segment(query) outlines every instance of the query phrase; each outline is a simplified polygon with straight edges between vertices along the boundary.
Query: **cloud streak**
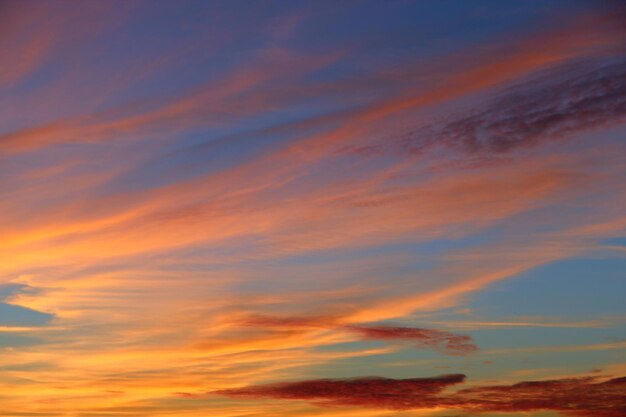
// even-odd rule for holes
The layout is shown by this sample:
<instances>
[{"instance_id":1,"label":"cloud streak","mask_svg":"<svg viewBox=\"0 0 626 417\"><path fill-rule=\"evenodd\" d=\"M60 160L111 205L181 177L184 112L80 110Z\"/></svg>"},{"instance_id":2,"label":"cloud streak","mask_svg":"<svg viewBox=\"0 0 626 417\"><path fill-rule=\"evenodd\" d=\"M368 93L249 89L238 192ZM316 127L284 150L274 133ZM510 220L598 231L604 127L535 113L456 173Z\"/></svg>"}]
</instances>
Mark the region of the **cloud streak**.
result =
<instances>
[{"instance_id":1,"label":"cloud streak","mask_svg":"<svg viewBox=\"0 0 626 417\"><path fill-rule=\"evenodd\" d=\"M170 394L218 391L247 384L303 379L303 371L323 377L332 365L334 376L362 375L361 369L385 369L385 378L332 379L251 389L240 397L296 399L334 407L303 414L345 416L356 412L335 406L363 406L356 415L381 415L394 406L488 410L485 392L446 393L463 381L460 375L404 380L400 363L413 363L416 376L462 364L493 385L520 364L505 359L531 353L542 361L558 352L586 357L575 366L606 369L601 354L623 348L623 344L590 340L591 329L562 327L540 341L538 323L487 316L478 323L462 323L453 316L471 294L547 262L603 251L606 236L626 236L624 144L608 128L623 122L624 32L612 16L576 6L546 10L526 5L479 8L474 1L458 6L476 12L452 16L437 2L372 2L370 6L316 4L310 11L297 2L264 7L225 2L114 1L105 5L68 1L46 3L26 1L0 5L0 122L0 345L15 347L0 354L3 414L184 416L297 416L309 404L277 405L202 397L190 402ZM542 147L594 130L593 141ZM519 348L507 332L522 331L533 335ZM599 321L556 316L554 324ZM492 353L499 358L487 370L480 365ZM600 322L593 335L617 330ZM350 152L369 144L381 147L370 152ZM575 331L579 345L559 337ZM491 329L485 338L462 332Z\"/></svg>"},{"instance_id":2,"label":"cloud streak","mask_svg":"<svg viewBox=\"0 0 626 417\"><path fill-rule=\"evenodd\" d=\"M456 355L465 355L477 351L477 347L470 336L452 333L435 329L382 325L349 324L341 323L349 317L334 316L284 317L256 315L245 318L239 322L245 326L304 332L308 330L327 329L351 334L362 340L391 341L400 341L414 343L415 348L422 349L433 349L445 354Z\"/></svg>"},{"instance_id":3,"label":"cloud streak","mask_svg":"<svg viewBox=\"0 0 626 417\"><path fill-rule=\"evenodd\" d=\"M365 339L372 340L395 340L417 342L416 348L429 348L437 350L444 353L455 355L465 355L477 351L478 347L474 343L471 337L467 335L462 335L439 330L408 327L384 326L348 326L347 329L356 333Z\"/></svg>"},{"instance_id":4,"label":"cloud streak","mask_svg":"<svg viewBox=\"0 0 626 417\"><path fill-rule=\"evenodd\" d=\"M626 414L626 377L621 377L602 382L598 382L592 378L578 378L542 381L521 382L513 385L506 385L479 387L462 390L450 397L452 404L457 403L461 409L483 412L513 412L556 411L566 415L592 417L618 417Z\"/></svg>"},{"instance_id":5,"label":"cloud streak","mask_svg":"<svg viewBox=\"0 0 626 417\"><path fill-rule=\"evenodd\" d=\"M559 74L577 72L566 67L552 73L552 79L527 83L497 98L482 110L412 132L401 139L404 151L418 152L433 146L445 146L473 153L502 153L533 146L542 142L558 140L571 137L579 133L622 123L626 117L626 61L620 60L608 65L587 65L582 74L565 79Z\"/></svg>"},{"instance_id":6,"label":"cloud streak","mask_svg":"<svg viewBox=\"0 0 626 417\"><path fill-rule=\"evenodd\" d=\"M400 379L378 378L361 378L338 380L327 379L255 386L215 391L211 394L248 399L270 398L275 399L304 400L320 406L352 406L398 410L440 408L470 413L555 411L569 416L600 417L621 417L626 411L626 377L616 378L600 382L595 378L577 378L522 382L511 385L479 386L447 394L443 393L445 389L464 382L465 375L456 374L429 378Z\"/></svg>"},{"instance_id":7,"label":"cloud streak","mask_svg":"<svg viewBox=\"0 0 626 417\"><path fill-rule=\"evenodd\" d=\"M427 378L395 379L375 377L347 379L326 379L248 387L217 391L213 394L223 395L236 398L265 398L307 400L322 406L355 406L394 409L427 408L433 406L434 396L450 386L463 382L466 376L459 374Z\"/></svg>"}]
</instances>

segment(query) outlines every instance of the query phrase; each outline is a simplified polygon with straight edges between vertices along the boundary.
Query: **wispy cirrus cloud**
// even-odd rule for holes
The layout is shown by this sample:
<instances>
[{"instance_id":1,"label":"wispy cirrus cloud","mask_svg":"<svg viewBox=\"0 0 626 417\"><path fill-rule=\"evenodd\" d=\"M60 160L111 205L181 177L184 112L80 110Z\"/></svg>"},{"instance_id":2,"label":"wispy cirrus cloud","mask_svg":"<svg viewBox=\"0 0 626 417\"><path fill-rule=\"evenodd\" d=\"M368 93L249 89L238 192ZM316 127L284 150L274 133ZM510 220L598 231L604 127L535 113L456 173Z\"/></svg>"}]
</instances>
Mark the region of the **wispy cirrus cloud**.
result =
<instances>
[{"instance_id":1,"label":"wispy cirrus cloud","mask_svg":"<svg viewBox=\"0 0 626 417\"><path fill-rule=\"evenodd\" d=\"M365 339L376 340L397 340L413 342L417 343L416 347L421 348L431 348L441 352L456 355L465 355L478 350L471 337L467 335L458 334L440 330L409 327L385 326L353 326L347 326L347 329L355 332Z\"/></svg>"},{"instance_id":2,"label":"wispy cirrus cloud","mask_svg":"<svg viewBox=\"0 0 626 417\"><path fill-rule=\"evenodd\" d=\"M83 112L83 116L73 116L3 133L0 137L0 152L9 153L38 149L66 143L98 143L131 137L154 135L157 131L173 133L203 128L226 119L236 120L236 115L245 116L271 109L280 110L311 100L343 95L347 89L358 95L372 90L372 85L388 86L403 79L405 87L400 93L396 91L370 103L357 105L348 111L343 110L336 116L326 115L301 123L288 123L297 133L306 125L327 129L327 133L305 137L288 147L287 152L301 152L303 146L310 147L311 155L317 154L329 145L341 144L348 145L362 134L358 126L373 123L399 112L438 104L468 95L564 62L605 53L621 45L621 38L616 35L616 17L605 12L588 17L562 21L551 30L542 30L509 39L491 46L478 48L472 53L463 52L445 57L426 69L422 63L406 71L408 75L388 74L356 81L352 78L321 83L308 81L305 75L332 62L343 54L336 52L320 56L294 57L294 52L280 47L267 48L262 59L247 63L245 70L236 69L223 79L194 86L191 93L129 103L103 111ZM438 79L434 88L426 88L415 80L431 77ZM43 34L37 33L37 39L47 39ZM457 67L463 69L457 72L448 69ZM281 83L276 87L276 79L281 77ZM47 9L42 7L41 13L45 14Z\"/></svg>"},{"instance_id":3,"label":"wispy cirrus cloud","mask_svg":"<svg viewBox=\"0 0 626 417\"><path fill-rule=\"evenodd\" d=\"M41 5L37 16L16 2L11 7L26 20L0 18L0 94L1 122L0 280L16 280L45 290L0 302L0 328L7 309L52 312L59 326L31 326L27 330L46 342L2 355L0 385L11 388L11 398L2 397L4 413L92 414L97 412L165 416L222 414L221 405L204 403L185 410L169 396L173 392L207 392L240 385L301 378L300 370L337 364L337 370L361 360L382 369L392 355L423 355L407 346L461 356L477 351L475 341L461 331L488 326L510 332L515 322L461 323L453 331L417 326L379 324L389 320L414 324L413 312L429 313L457 305L470 294L546 262L586 253L608 234L623 233L623 145L601 133L595 148L588 142L567 148L538 146L623 122L623 66L617 58L625 40L616 15L590 13L570 19L551 19L518 31L489 30L475 43L410 56L385 40L399 55L354 51L341 36L329 43L301 38L301 25L362 35L361 31L322 12L318 17L296 11L275 34L259 33L247 26L275 27L258 8L216 10L208 3L190 2L180 9L171 2L125 2L138 9L121 20L104 11ZM372 396L371 413L385 413L396 401L414 407L433 405L461 376L400 381L392 379L325 380L320 386L343 393L327 401L310 393L301 399L329 405L358 405L371 385L395 400ZM255 401L244 409L237 403L222 415L298 415L281 403L277 413ZM410 134L381 145L382 152L344 152L410 130ZM473 356L437 358L474 367L482 353ZM567 341L548 350L538 342L537 355L567 350ZM468 102L474 108L446 117L442 112ZM621 343L571 349L589 351L623 348ZM240 37L259 36L233 45L225 27ZM470 169L449 162L478 159ZM531 148L539 151L519 158L513 151ZM483 351L506 355L507 345L499 351L481 344ZM426 129L411 131L429 120L442 120ZM411 29L406 37L412 46L420 36ZM346 5L353 17L369 12ZM73 36L78 22L88 37ZM295 390L281 385L281 392L296 398ZM373 349L363 349L364 341L379 341ZM420 159L420 145L433 152ZM11 364L42 363L31 369ZM6 332L28 328L7 325ZM218 44L225 54L213 56ZM260 315L236 320L253 311ZM500 14L491 22L500 28Z\"/></svg>"},{"instance_id":4,"label":"wispy cirrus cloud","mask_svg":"<svg viewBox=\"0 0 626 417\"><path fill-rule=\"evenodd\" d=\"M226 120L234 120L262 111L268 111L270 106L276 106L268 95L243 98L260 87L270 83L278 77L291 78L314 71L327 65L337 58L337 53L320 56L299 56L293 51L277 48L274 50L266 51L244 68L236 70L213 82L209 81L194 87L193 91L173 97L168 96L161 99L145 100L87 114L56 120L51 122L0 134L0 152L7 154L24 151L31 151L55 145L74 143L99 143L154 135L158 132L166 132L171 135L189 130L225 123Z\"/></svg>"},{"instance_id":5,"label":"wispy cirrus cloud","mask_svg":"<svg viewBox=\"0 0 626 417\"><path fill-rule=\"evenodd\" d=\"M621 123L626 117L626 62L619 58L617 62L585 64L582 71L566 67L551 72L549 77L526 83L498 97L478 111L423 128L409 134L400 139L403 151L416 152L435 146L457 148L467 152L500 153L533 146L541 142L560 140L579 133Z\"/></svg>"},{"instance_id":6,"label":"wispy cirrus cloud","mask_svg":"<svg viewBox=\"0 0 626 417\"><path fill-rule=\"evenodd\" d=\"M384 325L352 324L345 324L346 317L336 316L295 316L285 317L254 315L245 318L239 322L243 325L262 329L266 328L306 332L311 329L326 329L351 334L362 340L399 341L414 343L414 347L420 349L433 349L445 354L456 355L465 355L477 351L478 348L470 336L434 329L413 327Z\"/></svg>"}]
</instances>

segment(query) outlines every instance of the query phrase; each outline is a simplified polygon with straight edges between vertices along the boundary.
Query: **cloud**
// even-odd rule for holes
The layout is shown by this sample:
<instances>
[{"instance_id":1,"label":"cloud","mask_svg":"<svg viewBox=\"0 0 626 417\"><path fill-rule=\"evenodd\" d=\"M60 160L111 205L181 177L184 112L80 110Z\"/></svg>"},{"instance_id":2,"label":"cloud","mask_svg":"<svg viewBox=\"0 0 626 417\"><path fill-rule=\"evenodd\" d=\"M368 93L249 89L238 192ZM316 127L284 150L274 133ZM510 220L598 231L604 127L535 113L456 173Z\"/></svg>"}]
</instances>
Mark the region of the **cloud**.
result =
<instances>
[{"instance_id":1,"label":"cloud","mask_svg":"<svg viewBox=\"0 0 626 417\"><path fill-rule=\"evenodd\" d=\"M375 377L369 377L349 379L325 379L286 383L255 386L215 391L215 394L238 398L266 398L307 400L322 406L359 406L390 409L403 409L433 407L436 394L440 393L444 388L463 382L465 375L455 374L428 378L394 379Z\"/></svg>"},{"instance_id":2,"label":"cloud","mask_svg":"<svg viewBox=\"0 0 626 417\"><path fill-rule=\"evenodd\" d=\"M357 97L364 92L370 92L374 86L383 88L403 84L402 93L383 97L365 106L357 105L349 110L313 117L309 120L286 123L281 127L295 135L301 134L303 124L331 130L330 132L294 141L294 146L286 148L289 155L307 150L314 157L334 154L326 152L326 146L357 140L363 136L362 127L399 112L437 104L462 97L560 63L605 52L621 44L622 34L614 14L603 13L588 18L560 21L550 30L543 30L475 49L469 53L453 54L431 66L420 63L403 70L404 76L388 69L380 74L371 74L364 78L353 77L325 82L310 82L306 76L333 63L340 57L340 53L307 56L273 47L267 49L260 59L247 63L245 70L235 70L216 82L206 82L194 86L193 91L181 96L169 96L147 102L133 102L107 110L87 111L81 116L73 116L5 132L0 135L0 151L7 154L35 150L53 145L73 143L102 143L144 136L151 137L164 130L172 134L220 125L226 121L239 124L242 117L271 110L284 110L313 99ZM436 79L435 88L426 88L417 81L426 78ZM242 136L255 137L267 127L262 127ZM205 144L214 145L214 137L210 135L211 139ZM38 36L38 44L45 40L46 36ZM338 121L342 121L340 128L333 128ZM233 140L233 136L226 134L226 139ZM282 81L276 86L277 78Z\"/></svg>"},{"instance_id":3,"label":"cloud","mask_svg":"<svg viewBox=\"0 0 626 417\"><path fill-rule=\"evenodd\" d=\"M337 322L337 318L328 316L294 316L284 317L264 315L251 315L241 320L241 324L248 326L267 327L293 328L328 327L333 327Z\"/></svg>"},{"instance_id":4,"label":"cloud","mask_svg":"<svg viewBox=\"0 0 626 417\"><path fill-rule=\"evenodd\" d=\"M386 135L406 125L395 123L396 114L447 103L588 52L579 41L585 30L557 32L493 46L481 41L479 50L434 60L442 72L433 71L429 64L402 69L405 79L386 72L397 63L381 61L381 75L373 74L375 89L361 79L334 77L336 67L315 76L307 75L333 61L324 54L245 58L230 71L205 74L200 62L198 78L186 76L198 62L180 62L181 70L146 97L136 77L146 78L141 62L152 68L151 60L138 53L132 77L125 72L126 61L104 65L95 73L77 59L60 67L85 78L65 75L44 94L33 86L29 97L5 98L13 114L32 113L26 122L10 121L0 139L5 197L1 203L3 274L48 290L43 295L6 301L57 314L58 328L37 331L46 341L44 348L15 350L5 360L11 362L47 361L63 372L20 372L10 376L33 380L12 388L7 412L51 408L40 400L57 401L57 413L89 413L95 402L107 408L111 400L101 398L103 389L127 391L127 402L148 402L172 392L207 391L283 378L301 379L298 370L361 356L381 367L398 345L423 347L457 355L474 344L463 336L429 329L375 326L370 324L403 317L414 310L431 311L456 304L464 295L554 258L571 256L579 235L562 236L564 227L591 227L589 218L569 213L579 207L570 195L581 197L604 223L615 220L607 208L620 189L608 185L622 176L597 176L596 165L616 172L621 163L602 141L594 155L524 158L470 172L437 171L409 161L337 158L334 147L379 137L377 127ZM279 311L288 318L256 318L259 329L232 330L232 316L240 311ZM364 339L385 341L369 351L325 347ZM341 312L339 317L292 317L302 311ZM68 108L84 94L103 105ZM99 142L98 146L68 146L18 154L56 144ZM169 60L179 54L159 41L154 49ZM197 143L206 145L174 156L166 152ZM167 28L141 18L134 28ZM37 71L38 65L6 84L18 83ZM491 244L492 230L506 230L506 236ZM534 210L555 205L556 217ZM114 32L108 46L126 45ZM132 41L132 56L145 48ZM99 58L98 42L86 42ZM414 127L417 119L412 112L405 115ZM212 57L204 51L198 57L214 62ZM189 91L178 83L189 77ZM70 385L71 390L59 391L52 387ZM353 64L351 55L339 67ZM489 227L487 235L473 236ZM77 46L74 56L84 58Z\"/></svg>"},{"instance_id":5,"label":"cloud","mask_svg":"<svg viewBox=\"0 0 626 417\"><path fill-rule=\"evenodd\" d=\"M254 386L216 391L212 393L229 397L255 399L264 398L306 400L316 405L325 406L355 406L398 410L424 408L443 408L470 413L555 411L565 415L587 417L621 417L626 411L626 377L616 378L601 382L592 377L522 382L510 385L481 386L465 389L449 394L443 393L444 389L463 382L466 378L461 373L428 378L394 379L372 377L349 379L325 379Z\"/></svg>"},{"instance_id":6,"label":"cloud","mask_svg":"<svg viewBox=\"0 0 626 417\"><path fill-rule=\"evenodd\" d=\"M292 52L280 50L272 51L261 54L244 68L232 71L215 82L210 81L194 86L193 91L162 99L144 100L129 104L76 117L71 117L16 130L0 133L0 151L9 154L16 152L31 151L54 145L74 143L103 143L166 131L170 134L208 126L215 126L228 120L236 120L252 113L269 111L272 106L272 98L268 95L261 97L247 97L251 92L280 76L287 82L289 75L292 79L297 74L302 75L323 68L338 58L336 54L305 56Z\"/></svg>"},{"instance_id":7,"label":"cloud","mask_svg":"<svg viewBox=\"0 0 626 417\"><path fill-rule=\"evenodd\" d=\"M3 58L0 64L0 91L11 90L53 63L56 55L66 56L77 43L92 39L124 17L129 7L120 2L114 7L110 4L93 2L77 3L65 0L60 0L53 5L42 2L13 3L3 2L0 6L0 49Z\"/></svg>"},{"instance_id":8,"label":"cloud","mask_svg":"<svg viewBox=\"0 0 626 417\"><path fill-rule=\"evenodd\" d=\"M280 317L261 315L254 315L244 319L240 323L246 326L274 328L304 331L308 329L332 329L349 332L364 340L403 341L416 342L416 348L427 348L434 349L442 353L454 355L463 355L479 350L469 335L462 335L439 330L423 328L377 325L346 325L341 322L346 319L339 316L302 316Z\"/></svg>"},{"instance_id":9,"label":"cloud","mask_svg":"<svg viewBox=\"0 0 626 417\"><path fill-rule=\"evenodd\" d=\"M573 136L578 133L621 123L626 117L626 60L621 59L611 63L583 65L584 70L566 66L542 80L537 79L518 86L488 103L481 110L418 129L400 138L402 151L419 152L434 146L442 146L460 149L468 152L501 153L535 145L541 142L557 140ZM564 79L561 73L576 74Z\"/></svg>"},{"instance_id":10,"label":"cloud","mask_svg":"<svg viewBox=\"0 0 626 417\"><path fill-rule=\"evenodd\" d=\"M595 378L578 378L542 381L521 382L513 385L489 386L465 389L451 396L451 404L466 409L482 412L520 412L546 410L556 411L567 415L591 417L619 417L626 414L626 377L621 377L602 382L595 382Z\"/></svg>"},{"instance_id":11,"label":"cloud","mask_svg":"<svg viewBox=\"0 0 626 417\"><path fill-rule=\"evenodd\" d=\"M478 350L471 337L467 335L461 335L449 332L431 329L407 327L381 326L349 326L348 329L355 332L365 339L380 340L400 340L413 341L418 343L416 347L421 348L432 348L444 353L456 355L464 355Z\"/></svg>"}]
</instances>

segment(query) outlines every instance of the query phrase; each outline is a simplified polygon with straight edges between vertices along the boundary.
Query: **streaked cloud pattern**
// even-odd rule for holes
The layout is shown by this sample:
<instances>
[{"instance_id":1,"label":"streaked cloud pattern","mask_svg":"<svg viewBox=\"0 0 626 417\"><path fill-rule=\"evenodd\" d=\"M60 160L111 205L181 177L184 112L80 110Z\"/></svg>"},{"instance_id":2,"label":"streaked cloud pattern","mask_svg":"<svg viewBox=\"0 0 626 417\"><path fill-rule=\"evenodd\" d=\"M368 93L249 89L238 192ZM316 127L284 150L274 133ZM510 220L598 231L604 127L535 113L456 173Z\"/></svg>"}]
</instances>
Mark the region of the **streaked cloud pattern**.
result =
<instances>
[{"instance_id":1,"label":"streaked cloud pattern","mask_svg":"<svg viewBox=\"0 0 626 417\"><path fill-rule=\"evenodd\" d=\"M626 284L626 9L621 2L592 0L366 2L127 1L0 1L0 314L0 415L8 417L282 416L361 417L447 416L618 417L625 414Z\"/></svg>"}]
</instances>

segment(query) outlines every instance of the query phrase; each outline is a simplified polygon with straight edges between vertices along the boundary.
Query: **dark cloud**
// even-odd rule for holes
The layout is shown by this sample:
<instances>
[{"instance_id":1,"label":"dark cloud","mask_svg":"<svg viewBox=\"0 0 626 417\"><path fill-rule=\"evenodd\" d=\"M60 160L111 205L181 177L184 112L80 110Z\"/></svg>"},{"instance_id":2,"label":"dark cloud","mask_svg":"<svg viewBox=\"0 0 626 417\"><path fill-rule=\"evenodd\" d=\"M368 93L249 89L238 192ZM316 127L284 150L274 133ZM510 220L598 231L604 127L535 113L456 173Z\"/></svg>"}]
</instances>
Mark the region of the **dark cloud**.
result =
<instances>
[{"instance_id":1,"label":"dark cloud","mask_svg":"<svg viewBox=\"0 0 626 417\"><path fill-rule=\"evenodd\" d=\"M595 382L595 378L578 378L542 381L523 382L512 385L477 387L463 390L449 397L450 404L475 411L488 412L517 412L547 410L560 412L566 415L590 417L622 417L626 415L626 377L622 377L603 382Z\"/></svg>"},{"instance_id":2,"label":"dark cloud","mask_svg":"<svg viewBox=\"0 0 626 417\"><path fill-rule=\"evenodd\" d=\"M341 317L335 316L291 316L287 317L258 315L253 315L243 319L239 323L245 326L286 330L305 331L310 328L333 329L353 333L363 340L395 340L413 342L417 348L427 348L434 349L443 353L455 355L463 355L479 350L470 336L457 334L438 330L422 328L392 326L345 325L341 324Z\"/></svg>"},{"instance_id":3,"label":"dark cloud","mask_svg":"<svg viewBox=\"0 0 626 417\"><path fill-rule=\"evenodd\" d=\"M232 397L290 399L308 400L318 405L327 406L359 406L390 409L405 409L431 407L436 406L436 395L449 386L463 382L466 376L459 374L428 378L396 379L373 377L346 379L325 379L247 387L242 388L217 391L216 394Z\"/></svg>"},{"instance_id":4,"label":"dark cloud","mask_svg":"<svg viewBox=\"0 0 626 417\"><path fill-rule=\"evenodd\" d=\"M608 63L587 63L563 67L509 90L478 110L465 115L453 117L440 123L418 129L397 140L403 152L415 153L438 146L460 149L467 152L502 153L548 141L564 139L578 133L605 127L623 122L626 118L626 61L622 58Z\"/></svg>"},{"instance_id":5,"label":"dark cloud","mask_svg":"<svg viewBox=\"0 0 626 417\"><path fill-rule=\"evenodd\" d=\"M380 340L403 340L417 342L417 347L422 348L431 348L448 354L463 355L478 350L471 337L438 330L430 329L406 327L382 326L349 326L348 329L358 334L365 339Z\"/></svg>"},{"instance_id":6,"label":"dark cloud","mask_svg":"<svg viewBox=\"0 0 626 417\"><path fill-rule=\"evenodd\" d=\"M466 376L459 374L426 378L400 379L379 378L375 377L348 379L326 379L254 386L217 391L212 393L229 397L255 399L264 398L306 400L320 406L356 406L397 410L438 407L471 414L487 412L520 412L551 411L574 417L622 417L626 415L626 377L617 378L602 382L597 382L597 378L576 378L542 381L521 382L513 385L502 385L474 387L447 394L442 391L447 388L463 382Z\"/></svg>"}]
</instances>

